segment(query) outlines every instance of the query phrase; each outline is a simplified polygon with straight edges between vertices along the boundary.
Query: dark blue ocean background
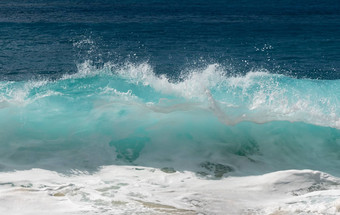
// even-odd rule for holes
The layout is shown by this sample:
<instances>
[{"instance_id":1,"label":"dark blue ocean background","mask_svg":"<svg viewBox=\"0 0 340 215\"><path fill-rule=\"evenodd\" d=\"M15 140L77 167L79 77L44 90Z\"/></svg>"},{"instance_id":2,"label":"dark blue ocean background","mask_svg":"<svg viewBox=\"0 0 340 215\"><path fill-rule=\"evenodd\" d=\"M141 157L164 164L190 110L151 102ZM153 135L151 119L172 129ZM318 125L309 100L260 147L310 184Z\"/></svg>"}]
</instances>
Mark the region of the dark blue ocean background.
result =
<instances>
[{"instance_id":1,"label":"dark blue ocean background","mask_svg":"<svg viewBox=\"0 0 340 215\"><path fill-rule=\"evenodd\" d=\"M255 69L265 69L272 73L280 73L299 78L324 79L340 79L340 0L281 0L277 1L265 0L232 0L228 1L214 0L159 1L151 0L135 1L131 0L121 1L96 0L84 1L53 0L49 1L35 0L1 0L0 5L0 80L21 80L45 78L54 79L66 73L76 73L77 64L89 59L93 65L99 66L108 61L118 63L127 62L147 62L153 67L155 74L165 74L169 77L176 79L179 73L188 68L199 68L212 63L217 63L226 67L229 73L239 73L243 74Z\"/></svg>"}]
</instances>

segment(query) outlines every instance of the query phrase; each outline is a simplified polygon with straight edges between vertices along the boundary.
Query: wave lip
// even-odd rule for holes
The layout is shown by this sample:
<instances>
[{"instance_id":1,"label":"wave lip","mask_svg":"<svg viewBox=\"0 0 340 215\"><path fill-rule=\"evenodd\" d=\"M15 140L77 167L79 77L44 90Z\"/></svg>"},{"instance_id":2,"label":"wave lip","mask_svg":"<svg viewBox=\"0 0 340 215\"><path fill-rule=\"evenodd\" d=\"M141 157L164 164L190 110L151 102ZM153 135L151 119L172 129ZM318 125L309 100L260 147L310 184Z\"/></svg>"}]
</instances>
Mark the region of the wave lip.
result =
<instances>
[{"instance_id":1,"label":"wave lip","mask_svg":"<svg viewBox=\"0 0 340 215\"><path fill-rule=\"evenodd\" d=\"M112 71L113 75L117 75L126 81L135 85L141 85L147 87L151 87L154 93L160 93L163 97L172 96L179 98L183 98L189 101L201 102L208 106L223 121L228 124L234 124L244 121L252 121L258 123L263 123L273 121L277 121L304 122L322 126L327 126L339 129L340 123L339 101L340 95L336 92L340 92L340 87L339 80L323 80L295 79L283 75L271 74L265 70L252 71L243 76L228 76L226 71L219 64L212 64L201 70L189 70L181 76L181 81L170 81L165 75L157 76L153 73L152 67L148 63L136 64L127 63L123 66L119 67L109 64L105 67ZM236 116L230 116L230 113L236 114Z\"/></svg>"},{"instance_id":2,"label":"wave lip","mask_svg":"<svg viewBox=\"0 0 340 215\"><path fill-rule=\"evenodd\" d=\"M6 82L2 82L0 86L0 104L4 107L9 105L33 103L43 98L57 96L72 97L71 99L84 101L90 97L99 99L103 96L111 96L111 100L120 93L126 94L123 98L132 97L142 105L152 106L161 112L166 100L171 104L194 103L212 112L223 122L229 125L233 125L245 121L260 123L275 121L303 122L326 127L340 128L339 80L322 80L296 79L281 75L271 74L266 70L251 71L244 76L228 76L228 72L218 64L212 64L202 69L186 70L178 81L170 80L164 75L158 76L154 74L151 66L147 63L136 64L128 63L121 65L116 65L108 62L101 69L91 65L91 61L86 61L78 66L78 73L63 76L60 80L50 81ZM114 99L118 101L119 97Z\"/></svg>"}]
</instances>

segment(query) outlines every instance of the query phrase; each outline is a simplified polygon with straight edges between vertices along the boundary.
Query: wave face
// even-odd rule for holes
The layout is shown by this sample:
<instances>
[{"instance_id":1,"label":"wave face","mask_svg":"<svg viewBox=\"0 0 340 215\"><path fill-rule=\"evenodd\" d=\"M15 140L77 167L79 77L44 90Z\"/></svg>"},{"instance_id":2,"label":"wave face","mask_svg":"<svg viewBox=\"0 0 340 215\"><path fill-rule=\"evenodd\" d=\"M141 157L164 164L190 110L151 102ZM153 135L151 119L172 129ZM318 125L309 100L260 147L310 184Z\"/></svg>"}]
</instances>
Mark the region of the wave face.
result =
<instances>
[{"instance_id":1,"label":"wave face","mask_svg":"<svg viewBox=\"0 0 340 215\"><path fill-rule=\"evenodd\" d=\"M211 170L216 172L218 168L234 174L259 173L292 168L309 168L330 172L336 174L340 163L340 80L323 80L295 79L287 76L271 74L266 71L251 71L243 76L228 76L224 68L216 64L212 64L203 69L188 70L177 80L170 80L164 76L156 76L148 63L118 65L107 63L102 68L92 67L90 61L78 65L78 73L66 75L57 80L21 81L0 81L0 167L4 170L37 167L58 170L78 169L93 170L102 165L117 164L132 164L157 167L171 167L181 170Z\"/></svg>"}]
</instances>

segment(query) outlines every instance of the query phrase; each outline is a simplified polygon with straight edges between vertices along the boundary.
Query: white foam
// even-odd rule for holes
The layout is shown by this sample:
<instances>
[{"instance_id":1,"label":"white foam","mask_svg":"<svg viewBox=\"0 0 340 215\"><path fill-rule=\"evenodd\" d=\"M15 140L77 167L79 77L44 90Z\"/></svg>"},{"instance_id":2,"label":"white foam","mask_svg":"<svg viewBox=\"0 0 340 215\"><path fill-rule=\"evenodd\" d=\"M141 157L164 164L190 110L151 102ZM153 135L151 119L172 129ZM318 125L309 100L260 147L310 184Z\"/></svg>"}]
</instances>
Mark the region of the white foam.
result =
<instances>
[{"instance_id":1,"label":"white foam","mask_svg":"<svg viewBox=\"0 0 340 215\"><path fill-rule=\"evenodd\" d=\"M133 83L149 86L161 93L174 95L191 100L209 103L209 108L224 122L230 125L245 121L252 121L258 123L263 123L273 121L279 121L304 122L322 126L328 126L340 129L339 124L340 118L337 107L339 103L333 91L326 91L327 95L323 95L325 92L317 90L318 85L312 80L299 80L286 77L282 75L271 74L266 70L249 71L245 76L226 77L227 72L219 64L212 64L201 70L191 70L182 77L182 81L172 82L164 75L156 76L148 63L136 64L129 63L117 70L118 74ZM230 116L230 107L236 107L242 109L244 112L234 116ZM217 95L210 93L213 89Z\"/></svg>"},{"instance_id":2,"label":"white foam","mask_svg":"<svg viewBox=\"0 0 340 215\"><path fill-rule=\"evenodd\" d=\"M61 80L74 79L82 78L91 77L104 73L104 70L98 68L92 65L92 61L88 60L80 64L77 64L77 73L71 74L64 74L61 79Z\"/></svg>"},{"instance_id":3,"label":"white foam","mask_svg":"<svg viewBox=\"0 0 340 215\"><path fill-rule=\"evenodd\" d=\"M140 83L147 86L150 86L154 89L165 94L170 94L183 97L187 99L198 98L206 100L205 92L206 90L215 86L222 80L224 79L223 75L221 68L218 64L213 64L209 65L201 71L197 70L190 71L185 77L182 77L184 81L176 82L171 82L165 75L157 76L154 73L152 68L149 64L145 63L139 64L137 65L129 63L116 71L121 76L127 79L131 82L138 84Z\"/></svg>"},{"instance_id":4,"label":"white foam","mask_svg":"<svg viewBox=\"0 0 340 215\"><path fill-rule=\"evenodd\" d=\"M23 106L28 104L36 100L37 99L49 96L59 94L56 92L54 92L50 90L45 94L39 94L39 93L34 97L33 98L29 96L30 92L35 89L42 87L49 83L49 81L45 80L39 80L41 81L37 81L17 82L18 83L12 82L7 82L2 88L6 89L4 93L1 93L0 102L4 102Z\"/></svg>"},{"instance_id":5,"label":"white foam","mask_svg":"<svg viewBox=\"0 0 340 215\"><path fill-rule=\"evenodd\" d=\"M340 210L340 179L331 176L323 172L308 170L292 170L282 171L256 176L244 176L223 178L219 180L210 180L198 177L193 172L184 172L166 173L154 168L130 166L105 166L99 172L92 174L75 171L72 175L67 176L50 171L38 169L5 173L0 173L0 214L92 214L96 213L103 214L222 214L296 214L338 214Z\"/></svg>"}]
</instances>

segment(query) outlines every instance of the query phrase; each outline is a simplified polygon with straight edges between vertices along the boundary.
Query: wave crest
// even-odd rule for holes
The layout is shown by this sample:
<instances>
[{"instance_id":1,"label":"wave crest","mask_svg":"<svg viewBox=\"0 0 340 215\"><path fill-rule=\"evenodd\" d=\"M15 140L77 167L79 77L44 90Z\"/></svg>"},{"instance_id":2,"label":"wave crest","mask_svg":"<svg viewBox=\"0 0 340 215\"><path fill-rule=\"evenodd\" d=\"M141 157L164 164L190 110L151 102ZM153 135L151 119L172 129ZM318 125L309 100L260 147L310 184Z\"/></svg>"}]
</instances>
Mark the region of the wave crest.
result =
<instances>
[{"instance_id":1,"label":"wave crest","mask_svg":"<svg viewBox=\"0 0 340 215\"><path fill-rule=\"evenodd\" d=\"M156 75L153 71L152 66L147 63L134 64L129 62L122 65L116 65L109 62L100 68L93 66L90 61L86 61L78 66L78 73L65 75L59 80L51 81L3 82L0 86L0 104L10 104L30 104L47 97L59 96L81 101L92 99L99 99L103 96L110 97L116 101L123 98L133 100L140 105L148 107L154 110L168 112L170 105L174 111L176 106L183 110L183 105L187 104L185 110L198 108L213 112L222 122L231 125L244 121L249 121L257 123L263 123L274 121L304 122L316 125L340 128L339 97L340 88L339 80L322 80L296 79L282 75L272 74L265 70L250 71L245 76L229 76L228 71L218 64L211 64L202 69L187 69L178 80L171 80L164 75ZM169 102L164 103L165 99Z\"/></svg>"}]
</instances>

